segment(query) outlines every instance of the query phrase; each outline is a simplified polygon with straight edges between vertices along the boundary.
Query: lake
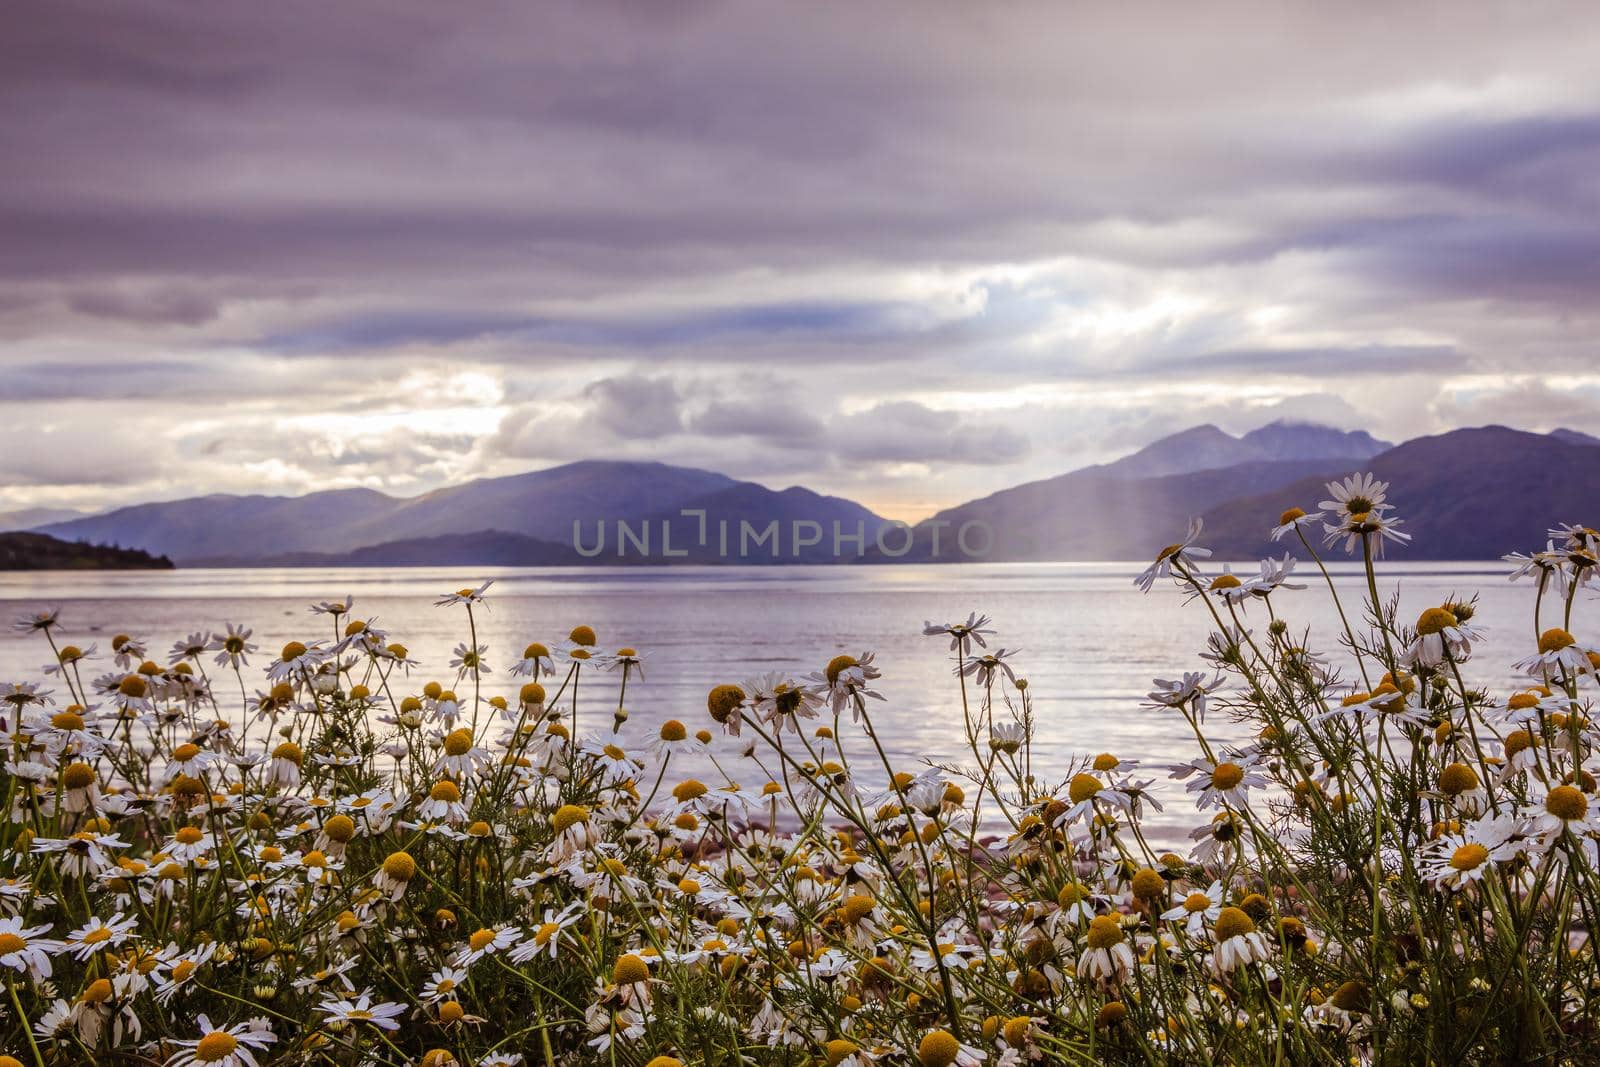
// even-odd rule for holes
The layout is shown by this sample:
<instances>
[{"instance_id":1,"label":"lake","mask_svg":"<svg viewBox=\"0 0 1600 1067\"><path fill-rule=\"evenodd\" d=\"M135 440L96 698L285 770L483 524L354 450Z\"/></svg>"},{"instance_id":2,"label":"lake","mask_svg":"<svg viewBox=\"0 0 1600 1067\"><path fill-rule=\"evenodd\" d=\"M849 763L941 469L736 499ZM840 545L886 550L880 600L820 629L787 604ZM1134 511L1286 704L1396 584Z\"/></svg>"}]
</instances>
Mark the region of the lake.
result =
<instances>
[{"instance_id":1,"label":"lake","mask_svg":"<svg viewBox=\"0 0 1600 1067\"><path fill-rule=\"evenodd\" d=\"M493 568L179 570L171 572L41 572L0 574L0 610L5 622L48 606L61 606L62 641L101 648L85 677L110 669L109 638L122 631L144 638L158 660L183 635L237 621L251 627L262 650L245 674L252 687L266 688L259 672L286 641L329 638L329 619L307 613L311 602L355 596L355 615L389 629L423 665L412 673L414 691L430 678L452 684L451 648L467 639L465 610L432 606L438 594L494 579L486 611L479 611L479 641L489 645L486 693L516 693L507 669L531 640L555 643L581 622L597 629L602 650L632 645L648 655L643 683L629 683L627 736L640 748L663 719L680 718L694 729L708 724L704 697L711 686L781 669L810 673L841 652L876 651L885 702L872 707L881 737L896 760L959 759L963 743L959 697L947 640L921 636L923 620L956 621L975 611L991 614L999 633L989 644L1020 650L1012 662L1030 684L1039 725L1035 767L1048 774L1068 767L1073 755L1108 751L1158 765L1197 755L1181 717L1140 707L1152 679L1204 667L1197 655L1211 627L1209 613L1166 584L1143 596L1130 584L1142 563L1030 563L957 565L501 569ZM1380 571L1384 594L1398 587L1404 619L1447 598L1481 593L1479 621L1489 633L1466 670L1469 681L1502 687L1511 681L1510 663L1531 650L1533 584L1507 582L1505 565L1497 563L1390 563ZM1273 604L1297 628L1310 625L1313 645L1338 663L1338 621L1320 577L1312 570L1305 591L1279 591ZM0 681L37 681L51 654L39 635L16 635L7 628L0 640ZM586 721L593 730L609 729L616 675L583 684ZM1333 568L1348 605L1358 604L1364 584L1355 565ZM1182 804L1162 820L1170 829L1198 824L1193 810ZM1221 738L1239 735L1221 716L1208 723ZM1266 613L1254 606L1250 625L1265 629ZM720 739L716 752L733 755L732 746Z\"/></svg>"}]
</instances>

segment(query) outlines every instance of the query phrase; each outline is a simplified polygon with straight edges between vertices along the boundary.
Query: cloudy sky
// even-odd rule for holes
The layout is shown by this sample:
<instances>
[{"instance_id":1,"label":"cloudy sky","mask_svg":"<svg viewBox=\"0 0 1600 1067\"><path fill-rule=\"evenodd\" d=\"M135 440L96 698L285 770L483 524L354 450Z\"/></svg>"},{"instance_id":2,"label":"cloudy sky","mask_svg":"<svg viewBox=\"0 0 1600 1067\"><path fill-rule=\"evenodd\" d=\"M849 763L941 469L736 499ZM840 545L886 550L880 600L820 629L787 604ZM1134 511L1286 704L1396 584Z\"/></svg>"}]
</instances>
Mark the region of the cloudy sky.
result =
<instances>
[{"instance_id":1,"label":"cloudy sky","mask_svg":"<svg viewBox=\"0 0 1600 1067\"><path fill-rule=\"evenodd\" d=\"M10 7L0 62L0 506L102 506L215 491L288 493L359 484L398 493L590 457L654 458L839 493L900 518L1125 452L1179 427L1210 420L1238 432L1280 417L1313 418L1395 439L1483 422L1600 431L1600 12L1585 4L1066 4L917 2L337 3L208 4L42 0Z\"/></svg>"}]
</instances>

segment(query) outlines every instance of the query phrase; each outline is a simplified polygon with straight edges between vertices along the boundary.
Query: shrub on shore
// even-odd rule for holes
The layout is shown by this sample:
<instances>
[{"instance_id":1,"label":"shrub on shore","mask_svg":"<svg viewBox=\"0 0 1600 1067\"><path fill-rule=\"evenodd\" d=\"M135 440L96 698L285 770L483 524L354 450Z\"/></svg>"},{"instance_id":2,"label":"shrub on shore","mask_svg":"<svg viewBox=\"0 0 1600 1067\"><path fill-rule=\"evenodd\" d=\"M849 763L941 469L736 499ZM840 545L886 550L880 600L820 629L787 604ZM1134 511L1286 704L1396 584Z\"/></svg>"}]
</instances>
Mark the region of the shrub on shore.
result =
<instances>
[{"instance_id":1,"label":"shrub on shore","mask_svg":"<svg viewBox=\"0 0 1600 1067\"><path fill-rule=\"evenodd\" d=\"M1513 561L1537 585L1521 687L1493 694L1471 680L1470 654L1484 627L1469 598L1431 607L1411 623L1381 594L1375 558L1405 537L1382 484L1365 477L1332 484L1321 512L1285 511L1273 535L1303 545L1343 623L1325 652L1291 622L1294 559L1263 561L1258 574L1205 573L1198 524L1136 580L1173 583L1213 619L1204 668L1154 683L1147 707L1191 726L1195 749L1172 766L1087 751L1057 778L1034 764L1034 695L981 615L924 629L948 644L966 751L950 764L893 765L874 723L880 667L871 653L836 656L813 674L710 681L703 721L668 721L646 738L627 727L626 696L643 682L644 657L578 625L561 644L531 644L509 665L477 641L487 585L440 597L466 632L445 674L426 682L407 648L345 601L313 607L324 634L263 655L242 626L187 636L158 659L140 639L119 634L104 653L62 644L54 611L19 621L51 648L50 679L0 686L7 751L0 850L0 974L5 980L2 1065L89 1062L200 1064L829 1064L1003 1064L1584 1062L1600 1018L1600 975L1590 935L1600 903L1600 816L1592 703L1600 655L1576 636L1579 591L1593 588L1598 534L1581 526L1554 529L1546 550ZM1157 773L1183 783L1197 813L1187 841L1152 839L1145 825ZM1315 532L1364 561L1365 603L1344 603L1312 543ZM1206 733L1207 715L1250 724L1251 743L1223 746ZM741 738L739 765L710 757L712 730Z\"/></svg>"}]
</instances>

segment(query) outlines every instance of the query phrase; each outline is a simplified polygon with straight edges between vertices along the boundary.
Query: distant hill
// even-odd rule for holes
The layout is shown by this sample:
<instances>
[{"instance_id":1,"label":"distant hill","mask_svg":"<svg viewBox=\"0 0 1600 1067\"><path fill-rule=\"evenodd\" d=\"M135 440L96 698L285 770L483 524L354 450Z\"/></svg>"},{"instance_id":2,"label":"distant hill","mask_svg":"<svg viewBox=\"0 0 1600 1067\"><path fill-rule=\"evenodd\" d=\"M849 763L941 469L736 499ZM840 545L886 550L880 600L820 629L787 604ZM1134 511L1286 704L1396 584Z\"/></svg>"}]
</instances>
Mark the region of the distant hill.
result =
<instances>
[{"instance_id":1,"label":"distant hill","mask_svg":"<svg viewBox=\"0 0 1600 1067\"><path fill-rule=\"evenodd\" d=\"M1404 560L1492 559L1509 552L1543 549L1548 527L1560 522L1594 523L1600 510L1600 453L1592 443L1570 443L1570 436L1533 434L1492 425L1413 439L1358 466L1391 483L1388 495L1413 542L1387 551ZM1282 511L1294 505L1310 511L1327 496L1324 477L1309 477L1264 491L1214 503L1203 512L1206 527L1201 542L1223 559L1249 558L1290 549L1304 556L1298 542L1273 544L1267 536ZM1320 534L1313 542L1320 550Z\"/></svg>"},{"instance_id":2,"label":"distant hill","mask_svg":"<svg viewBox=\"0 0 1600 1067\"><path fill-rule=\"evenodd\" d=\"M1393 495L1417 540L1409 559L1485 558L1542 545L1545 526L1556 521L1592 521L1600 492L1600 438L1565 428L1538 435L1497 427L1461 430L1391 446L1366 433L1280 420L1237 437L1209 424L1181 430L1119 460L1012 487L947 509L916 526L909 547L888 522L856 502L796 486L778 491L704 470L646 462L585 461L508 477L481 479L406 499L358 488L294 497L214 495L141 505L45 524L39 531L70 541L136 545L188 565L563 565L596 564L964 561L956 533L970 523L973 554L989 561L1144 559L1182 533L1190 516L1206 516L1205 544L1236 559L1275 549L1265 538L1279 513L1293 503L1309 509L1325 496L1324 482L1355 470L1371 470L1394 483ZM879 531L893 554L878 549Z\"/></svg>"},{"instance_id":3,"label":"distant hill","mask_svg":"<svg viewBox=\"0 0 1600 1067\"><path fill-rule=\"evenodd\" d=\"M368 489L336 490L295 497L213 495L122 508L103 514L42 527L43 532L69 539L136 544L182 561L259 560L308 553L339 555L372 545L496 529L554 543L570 543L573 520L638 519L741 483L717 473L661 464L587 461L516 476L477 480L413 498L396 498Z\"/></svg>"},{"instance_id":4,"label":"distant hill","mask_svg":"<svg viewBox=\"0 0 1600 1067\"><path fill-rule=\"evenodd\" d=\"M29 530L45 525L84 517L89 513L73 509L61 508L34 507L0 512L0 532Z\"/></svg>"},{"instance_id":5,"label":"distant hill","mask_svg":"<svg viewBox=\"0 0 1600 1067\"><path fill-rule=\"evenodd\" d=\"M568 565L583 562L569 545L548 542L505 531L487 530L468 533L398 540L364 547L345 553L294 553L255 559L220 557L196 561L196 566L505 566L518 567Z\"/></svg>"},{"instance_id":6,"label":"distant hill","mask_svg":"<svg viewBox=\"0 0 1600 1067\"><path fill-rule=\"evenodd\" d=\"M799 487L778 491L713 472L649 462L586 461L516 476L478 480L411 498L397 498L369 490L337 490L297 497L215 495L136 506L45 527L59 537L138 544L170 555L189 566L477 563L535 565L590 562L572 550L575 522L586 547L595 547L599 529L605 529L606 544L592 562L737 562L741 520L763 533L774 520L781 526L781 563L833 559L833 523L848 537L860 527L869 546L885 520L859 504ZM793 552L794 522L815 523L823 530L821 543ZM631 541L620 557L616 548L623 525L637 539L651 529L650 549L642 554ZM718 533L723 521L734 531L730 555L721 554ZM699 544L700 519L681 515L684 509L705 511L709 538ZM663 523L670 525L671 550L688 549L688 557L664 555ZM769 540L752 553L750 562L771 562Z\"/></svg>"},{"instance_id":7,"label":"distant hill","mask_svg":"<svg viewBox=\"0 0 1600 1067\"><path fill-rule=\"evenodd\" d=\"M0 571L119 569L172 569L173 563L165 557L154 557L140 550L64 541L47 535L30 532L0 532Z\"/></svg>"},{"instance_id":8,"label":"distant hill","mask_svg":"<svg viewBox=\"0 0 1600 1067\"><path fill-rule=\"evenodd\" d=\"M1139 479L1106 475L1101 468L1090 468L1008 489L941 512L914 528L914 547L897 561L965 562L956 540L964 524L975 523L968 541L976 551L989 530L994 540L984 560L1014 561L1139 559L1156 552L1183 530L1189 518L1214 502L1290 484L1307 475L1340 470L1338 461L1299 460L1279 463L1255 462L1217 469ZM933 544L936 527L941 539L936 555ZM875 554L871 562L891 562Z\"/></svg>"},{"instance_id":9,"label":"distant hill","mask_svg":"<svg viewBox=\"0 0 1600 1067\"><path fill-rule=\"evenodd\" d=\"M1084 468L1076 474L1093 472L1110 477L1138 479L1234 467L1246 464L1309 460L1362 460L1393 446L1373 438L1364 431L1344 431L1322 425L1279 420L1237 438L1208 423L1171 434L1122 459L1107 464Z\"/></svg>"},{"instance_id":10,"label":"distant hill","mask_svg":"<svg viewBox=\"0 0 1600 1067\"><path fill-rule=\"evenodd\" d=\"M1551 431L1548 435L1569 444L1574 444L1586 446L1600 446L1600 437L1567 428L1559 428Z\"/></svg>"}]
</instances>

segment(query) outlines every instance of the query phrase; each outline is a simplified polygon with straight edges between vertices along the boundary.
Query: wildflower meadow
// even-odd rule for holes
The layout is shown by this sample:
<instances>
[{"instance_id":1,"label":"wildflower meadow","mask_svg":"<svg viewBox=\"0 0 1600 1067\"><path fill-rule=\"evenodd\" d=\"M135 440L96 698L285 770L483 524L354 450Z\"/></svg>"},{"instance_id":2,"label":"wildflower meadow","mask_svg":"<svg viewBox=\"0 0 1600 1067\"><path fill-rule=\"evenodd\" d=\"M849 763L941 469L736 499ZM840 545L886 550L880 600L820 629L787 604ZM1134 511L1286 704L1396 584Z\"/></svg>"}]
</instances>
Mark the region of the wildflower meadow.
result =
<instances>
[{"instance_id":1,"label":"wildflower meadow","mask_svg":"<svg viewBox=\"0 0 1600 1067\"><path fill-rule=\"evenodd\" d=\"M51 609L18 621L48 659L41 678L0 685L6 755L0 853L0 1067L78 1063L198 1065L758 1065L1283 1064L1580 1064L1600 1061L1600 966L1590 934L1600 912L1600 813L1593 706L1600 653L1583 639L1600 535L1580 525L1554 528L1544 550L1507 558L1530 592L1526 616L1481 619L1470 596L1403 619L1381 578L1381 556L1409 540L1382 483L1362 475L1334 483L1317 511L1292 508L1262 530L1302 551L1243 574L1211 569L1198 523L1135 580L1138 588L1210 617L1209 644L1125 714L1178 717L1193 730L1191 749L1132 758L1083 743L1072 766L1035 766L1034 738L1050 731L1015 658L994 648L991 620L979 614L924 630L947 647L952 669L944 714L964 724L965 750L915 765L893 765L874 725L886 665L867 652L837 656L810 673L706 679L707 701L646 734L629 725L629 704L650 700L644 656L571 619L517 651L480 646L477 627L495 594L487 584L438 598L459 619L461 642L447 666L429 667L349 601L314 605L301 640L262 651L242 624L182 636L168 649L123 633L102 649L69 646ZM1471 653L1486 628L1527 634L1511 688L1487 688ZM1192 805L1192 833L1158 834L1145 825L1157 779L1173 779ZM1319 633L1295 623L1297 597L1334 597L1341 626ZM1348 553L1365 565L1365 595L1343 596L1320 553ZM1207 734L1219 721L1247 727L1248 744L1223 744ZM719 732L738 737L736 761L708 751Z\"/></svg>"}]
</instances>

